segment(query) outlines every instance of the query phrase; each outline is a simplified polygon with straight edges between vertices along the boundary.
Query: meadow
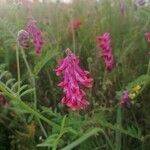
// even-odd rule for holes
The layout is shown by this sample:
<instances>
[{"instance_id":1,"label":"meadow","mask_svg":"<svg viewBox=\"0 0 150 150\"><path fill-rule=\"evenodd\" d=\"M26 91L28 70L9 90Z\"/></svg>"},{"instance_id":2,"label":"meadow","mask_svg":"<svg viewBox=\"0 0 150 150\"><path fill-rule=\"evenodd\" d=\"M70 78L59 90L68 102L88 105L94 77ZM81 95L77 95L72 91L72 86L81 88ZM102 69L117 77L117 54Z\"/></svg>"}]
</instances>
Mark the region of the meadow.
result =
<instances>
[{"instance_id":1,"label":"meadow","mask_svg":"<svg viewBox=\"0 0 150 150\"><path fill-rule=\"evenodd\" d=\"M69 4L44 2L31 4L27 3L9 3L4 5L0 5L0 150L104 150L150 150L150 53L150 4L144 4L144 0L139 2L130 0L74 0L74 2Z\"/></svg>"}]
</instances>

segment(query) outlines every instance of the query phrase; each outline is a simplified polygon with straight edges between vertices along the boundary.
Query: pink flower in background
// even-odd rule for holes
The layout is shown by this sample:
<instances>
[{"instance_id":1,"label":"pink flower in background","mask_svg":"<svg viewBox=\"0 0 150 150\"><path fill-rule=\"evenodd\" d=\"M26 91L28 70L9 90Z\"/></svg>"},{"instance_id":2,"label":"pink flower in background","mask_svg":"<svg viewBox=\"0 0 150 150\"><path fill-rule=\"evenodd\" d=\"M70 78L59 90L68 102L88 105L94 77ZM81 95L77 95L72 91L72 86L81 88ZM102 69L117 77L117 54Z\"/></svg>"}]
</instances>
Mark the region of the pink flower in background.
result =
<instances>
[{"instance_id":1,"label":"pink flower in background","mask_svg":"<svg viewBox=\"0 0 150 150\"><path fill-rule=\"evenodd\" d=\"M107 71L110 71L108 72L112 71L115 66L115 62L114 57L112 52L111 41L110 33L107 32L105 33L101 36L97 36L96 38L97 46L100 50L101 48L101 56L103 59L104 60Z\"/></svg>"},{"instance_id":2,"label":"pink flower in background","mask_svg":"<svg viewBox=\"0 0 150 150\"><path fill-rule=\"evenodd\" d=\"M129 99L129 94L128 90L127 90L123 91L123 93L121 99L121 105L123 106L127 106L128 108L130 104Z\"/></svg>"},{"instance_id":3,"label":"pink flower in background","mask_svg":"<svg viewBox=\"0 0 150 150\"><path fill-rule=\"evenodd\" d=\"M0 95L0 107L7 106L8 106L8 103L6 99L3 95Z\"/></svg>"},{"instance_id":4,"label":"pink flower in background","mask_svg":"<svg viewBox=\"0 0 150 150\"><path fill-rule=\"evenodd\" d=\"M79 108L82 109L87 105L89 104L89 101L84 98L86 94L81 88L81 86L87 87L88 88L92 87L92 83L93 79L89 77L89 72L81 69L79 66L79 58L73 53L72 53L70 49L67 49L66 52L66 57L62 60L60 62L58 67L55 71L57 76L63 76L64 80L57 85L60 86L64 88L63 93L64 91L65 96L62 98L61 102L66 104L67 106L72 108L72 110L75 110Z\"/></svg>"},{"instance_id":5,"label":"pink flower in background","mask_svg":"<svg viewBox=\"0 0 150 150\"><path fill-rule=\"evenodd\" d=\"M76 30L80 28L81 23L80 20L76 19L77 20L71 20L69 23L68 28L69 26L69 31L71 32Z\"/></svg>"},{"instance_id":6,"label":"pink flower in background","mask_svg":"<svg viewBox=\"0 0 150 150\"><path fill-rule=\"evenodd\" d=\"M28 32L33 40L34 48L35 46L35 51L36 55L41 55L42 52L43 42L42 32L39 30L36 24L36 21L34 19L30 18L28 22L26 31Z\"/></svg>"},{"instance_id":7,"label":"pink flower in background","mask_svg":"<svg viewBox=\"0 0 150 150\"><path fill-rule=\"evenodd\" d=\"M139 0L137 1L140 6L141 6L145 5L146 1L144 0Z\"/></svg>"},{"instance_id":8,"label":"pink flower in background","mask_svg":"<svg viewBox=\"0 0 150 150\"><path fill-rule=\"evenodd\" d=\"M144 34L145 37L148 42L150 42L150 32L148 32Z\"/></svg>"}]
</instances>

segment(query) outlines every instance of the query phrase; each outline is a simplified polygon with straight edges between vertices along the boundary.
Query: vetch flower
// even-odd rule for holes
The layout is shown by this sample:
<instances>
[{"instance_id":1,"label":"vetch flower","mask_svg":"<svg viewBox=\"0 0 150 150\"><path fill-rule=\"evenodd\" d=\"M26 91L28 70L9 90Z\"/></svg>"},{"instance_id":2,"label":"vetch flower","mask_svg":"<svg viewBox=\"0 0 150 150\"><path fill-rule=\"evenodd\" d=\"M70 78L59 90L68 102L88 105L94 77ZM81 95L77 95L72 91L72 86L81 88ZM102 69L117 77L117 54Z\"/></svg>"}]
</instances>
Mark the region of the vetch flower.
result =
<instances>
[{"instance_id":1,"label":"vetch flower","mask_svg":"<svg viewBox=\"0 0 150 150\"><path fill-rule=\"evenodd\" d=\"M57 76L61 76L62 75L64 80L57 85L64 88L63 93L64 91L64 96L61 101L63 103L72 108L72 110L81 109L82 109L87 105L89 104L89 101L85 99L85 97L86 93L80 88L83 87L83 86L88 88L92 87L92 83L93 79L89 77L89 72L81 69L79 66L79 57L78 57L73 53L72 53L70 49L67 49L66 52L66 57L62 60L60 62L58 67L55 71Z\"/></svg>"},{"instance_id":2,"label":"vetch flower","mask_svg":"<svg viewBox=\"0 0 150 150\"><path fill-rule=\"evenodd\" d=\"M28 22L26 31L30 34L31 38L32 38L35 49L36 56L37 55L41 55L42 52L43 42L42 32L40 31L36 24L36 21L34 19L30 18Z\"/></svg>"},{"instance_id":3,"label":"vetch flower","mask_svg":"<svg viewBox=\"0 0 150 150\"><path fill-rule=\"evenodd\" d=\"M124 90L122 95L121 98L121 105L124 106L129 107L130 105L129 98L130 100L129 95L129 94L128 90Z\"/></svg>"},{"instance_id":4,"label":"vetch flower","mask_svg":"<svg viewBox=\"0 0 150 150\"><path fill-rule=\"evenodd\" d=\"M110 33L107 32L105 33L101 36L98 36L96 37L97 45L98 48L101 49L101 56L103 59L104 60L107 71L110 72L114 69L115 65L115 62L114 57L112 52L111 41Z\"/></svg>"},{"instance_id":5,"label":"vetch flower","mask_svg":"<svg viewBox=\"0 0 150 150\"><path fill-rule=\"evenodd\" d=\"M17 37L17 41L19 45L23 48L28 48L29 46L29 33L28 32L24 30L20 30L18 33Z\"/></svg>"},{"instance_id":6,"label":"vetch flower","mask_svg":"<svg viewBox=\"0 0 150 150\"><path fill-rule=\"evenodd\" d=\"M147 42L150 42L150 32L148 32L144 34L145 38L146 38Z\"/></svg>"},{"instance_id":7,"label":"vetch flower","mask_svg":"<svg viewBox=\"0 0 150 150\"><path fill-rule=\"evenodd\" d=\"M141 6L145 5L146 1L144 0L138 0L138 4Z\"/></svg>"},{"instance_id":8,"label":"vetch flower","mask_svg":"<svg viewBox=\"0 0 150 150\"><path fill-rule=\"evenodd\" d=\"M80 28L81 23L82 22L78 19L74 20L71 20L69 23L68 27L70 32L76 31L76 30Z\"/></svg>"}]
</instances>

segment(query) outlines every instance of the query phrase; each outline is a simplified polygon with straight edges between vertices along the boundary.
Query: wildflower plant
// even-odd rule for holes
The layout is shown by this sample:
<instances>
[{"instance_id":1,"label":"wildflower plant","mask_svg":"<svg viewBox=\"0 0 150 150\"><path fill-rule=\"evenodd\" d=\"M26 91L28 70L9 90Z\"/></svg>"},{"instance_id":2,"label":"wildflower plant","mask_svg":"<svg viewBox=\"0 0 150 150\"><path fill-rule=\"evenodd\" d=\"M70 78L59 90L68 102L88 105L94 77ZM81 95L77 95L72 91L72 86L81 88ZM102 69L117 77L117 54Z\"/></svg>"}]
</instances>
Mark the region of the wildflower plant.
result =
<instances>
[{"instance_id":1,"label":"wildflower plant","mask_svg":"<svg viewBox=\"0 0 150 150\"><path fill-rule=\"evenodd\" d=\"M111 40L110 33L107 32L105 33L101 36L97 36L96 38L97 46L100 50L100 54L105 63L106 69L109 73L110 72L114 69L115 65L115 60L113 54L111 43Z\"/></svg>"},{"instance_id":2,"label":"wildflower plant","mask_svg":"<svg viewBox=\"0 0 150 150\"><path fill-rule=\"evenodd\" d=\"M37 26L36 24L36 20L32 19L34 18L29 18L27 25L26 30L30 35L32 39L32 41L34 45L35 49L35 53L37 56L41 55L42 52L43 42L44 44L43 39L42 32L40 30Z\"/></svg>"},{"instance_id":3,"label":"wildflower plant","mask_svg":"<svg viewBox=\"0 0 150 150\"><path fill-rule=\"evenodd\" d=\"M78 57L73 53L72 53L70 49L67 49L66 52L66 57L62 60L59 62L59 66L58 67L55 71L56 71L56 75L59 76L63 75L63 79L65 79L57 85L64 88L64 90L63 91L65 95L62 99L61 102L65 104L73 110L80 109L84 109L85 106L89 104L89 101L84 98L86 94L82 88L80 87L82 86L88 88L92 87L92 83L93 79L89 77L89 72L85 70L82 70L79 66L79 57Z\"/></svg>"}]
</instances>

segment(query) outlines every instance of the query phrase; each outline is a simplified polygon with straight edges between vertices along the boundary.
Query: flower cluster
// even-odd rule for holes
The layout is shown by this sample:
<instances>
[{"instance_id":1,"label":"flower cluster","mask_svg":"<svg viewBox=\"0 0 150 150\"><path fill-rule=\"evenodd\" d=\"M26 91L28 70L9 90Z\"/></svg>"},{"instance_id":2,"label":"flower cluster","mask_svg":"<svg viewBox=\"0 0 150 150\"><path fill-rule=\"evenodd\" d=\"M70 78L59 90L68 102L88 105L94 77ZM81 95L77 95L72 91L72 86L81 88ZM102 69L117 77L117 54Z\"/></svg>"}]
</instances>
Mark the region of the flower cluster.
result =
<instances>
[{"instance_id":1,"label":"flower cluster","mask_svg":"<svg viewBox=\"0 0 150 150\"><path fill-rule=\"evenodd\" d=\"M110 71L108 72L112 71L115 66L115 62L114 57L112 52L111 41L110 33L107 32L105 33L101 36L97 36L96 39L98 48L101 49L101 56L103 59L105 63L107 71Z\"/></svg>"},{"instance_id":2,"label":"flower cluster","mask_svg":"<svg viewBox=\"0 0 150 150\"><path fill-rule=\"evenodd\" d=\"M133 89L128 90L124 90L121 97L121 105L125 107L129 107L131 103L132 104L136 103L135 102L134 100L138 94L139 94L142 87L139 85L137 85L132 88Z\"/></svg>"},{"instance_id":3,"label":"flower cluster","mask_svg":"<svg viewBox=\"0 0 150 150\"><path fill-rule=\"evenodd\" d=\"M29 33L28 32L24 30L20 30L18 33L17 38L18 44L23 48L28 48L29 44Z\"/></svg>"},{"instance_id":4,"label":"flower cluster","mask_svg":"<svg viewBox=\"0 0 150 150\"><path fill-rule=\"evenodd\" d=\"M41 50L43 46L43 40L42 33L38 28L36 24L36 21L34 19L30 18L28 22L26 31L30 34L32 39L33 39L33 43L35 48L35 51L36 55L41 55Z\"/></svg>"},{"instance_id":5,"label":"flower cluster","mask_svg":"<svg viewBox=\"0 0 150 150\"><path fill-rule=\"evenodd\" d=\"M137 1L140 6L141 6L145 5L146 1L144 0L139 0Z\"/></svg>"},{"instance_id":6,"label":"flower cluster","mask_svg":"<svg viewBox=\"0 0 150 150\"><path fill-rule=\"evenodd\" d=\"M129 94L130 99L132 100L139 94L142 87L140 85L136 85L136 86L132 88Z\"/></svg>"},{"instance_id":7,"label":"flower cluster","mask_svg":"<svg viewBox=\"0 0 150 150\"><path fill-rule=\"evenodd\" d=\"M79 59L76 55L72 53L70 49L67 49L66 52L67 57L60 61L58 68L54 71L56 71L56 75L59 76L63 75L64 80L57 85L60 86L64 88L63 93L64 91L65 96L62 98L61 102L66 104L67 106L72 108L72 110L75 110L79 108L82 109L87 105L89 104L89 101L84 98L85 94L85 92L81 89L81 85L82 86L89 88L92 87L92 83L93 79L89 77L89 72L81 69L79 66Z\"/></svg>"},{"instance_id":8,"label":"flower cluster","mask_svg":"<svg viewBox=\"0 0 150 150\"><path fill-rule=\"evenodd\" d=\"M76 19L77 20L71 20L69 23L68 27L70 32L74 31L80 28L81 23L80 20Z\"/></svg>"},{"instance_id":9,"label":"flower cluster","mask_svg":"<svg viewBox=\"0 0 150 150\"><path fill-rule=\"evenodd\" d=\"M129 95L129 94L128 90L124 90L122 95L121 98L121 105L127 107L131 106L130 105L129 98L130 100Z\"/></svg>"}]
</instances>

